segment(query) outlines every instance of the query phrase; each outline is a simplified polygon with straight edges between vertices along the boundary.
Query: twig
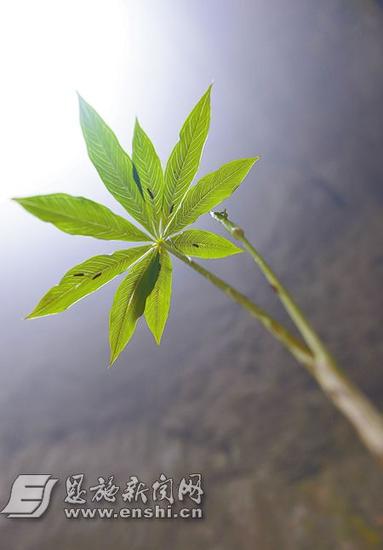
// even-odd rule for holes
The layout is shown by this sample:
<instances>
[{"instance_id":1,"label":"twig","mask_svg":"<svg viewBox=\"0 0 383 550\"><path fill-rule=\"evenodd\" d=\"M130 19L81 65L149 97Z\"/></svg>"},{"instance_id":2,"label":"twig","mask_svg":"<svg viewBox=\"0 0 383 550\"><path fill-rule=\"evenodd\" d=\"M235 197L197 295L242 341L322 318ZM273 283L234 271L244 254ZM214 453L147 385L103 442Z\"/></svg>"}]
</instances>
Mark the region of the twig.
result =
<instances>
[{"instance_id":1,"label":"twig","mask_svg":"<svg viewBox=\"0 0 383 550\"><path fill-rule=\"evenodd\" d=\"M288 292L281 283L265 260L247 239L244 230L229 219L226 211L212 213L212 217L221 223L225 228L243 247L251 256L262 272L272 288L277 295L311 351L314 361L310 364L301 361L309 370L325 393L333 403L345 416L351 423L357 432L361 440L372 454L377 458L381 465L383 465L383 417L367 397L348 379L346 375L337 365L335 361Z\"/></svg>"},{"instance_id":2,"label":"twig","mask_svg":"<svg viewBox=\"0 0 383 550\"><path fill-rule=\"evenodd\" d=\"M270 316L261 308L229 284L224 281L187 256L182 253L174 246L169 245L168 242L163 242L164 246L175 256L203 276L232 299L248 311L251 315L259 320L267 330L287 348L298 361L303 362L309 366L313 364L313 356L309 349L287 330L277 321Z\"/></svg>"}]
</instances>

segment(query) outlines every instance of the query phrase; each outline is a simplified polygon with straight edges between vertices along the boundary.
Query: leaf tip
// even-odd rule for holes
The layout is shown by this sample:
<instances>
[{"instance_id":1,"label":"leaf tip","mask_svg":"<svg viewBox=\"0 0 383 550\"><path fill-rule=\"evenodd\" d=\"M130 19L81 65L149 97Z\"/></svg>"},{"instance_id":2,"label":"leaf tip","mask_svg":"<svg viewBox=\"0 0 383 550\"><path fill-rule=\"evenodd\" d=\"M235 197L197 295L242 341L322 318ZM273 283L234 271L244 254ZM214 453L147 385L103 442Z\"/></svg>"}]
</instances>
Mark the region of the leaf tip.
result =
<instances>
[{"instance_id":1,"label":"leaf tip","mask_svg":"<svg viewBox=\"0 0 383 550\"><path fill-rule=\"evenodd\" d=\"M117 353L114 351L112 351L110 356L108 368L112 368L116 361L119 355L119 353Z\"/></svg>"},{"instance_id":2,"label":"leaf tip","mask_svg":"<svg viewBox=\"0 0 383 550\"><path fill-rule=\"evenodd\" d=\"M81 108L81 106L84 102L84 100L80 93L76 90L76 93L80 108Z\"/></svg>"},{"instance_id":3,"label":"leaf tip","mask_svg":"<svg viewBox=\"0 0 383 550\"><path fill-rule=\"evenodd\" d=\"M24 316L23 320L29 320L33 319L37 317L34 313L35 312L32 312Z\"/></svg>"},{"instance_id":4,"label":"leaf tip","mask_svg":"<svg viewBox=\"0 0 383 550\"><path fill-rule=\"evenodd\" d=\"M86 103L85 99L84 98L77 89L75 92L80 103Z\"/></svg>"},{"instance_id":5,"label":"leaf tip","mask_svg":"<svg viewBox=\"0 0 383 550\"><path fill-rule=\"evenodd\" d=\"M153 333L154 338L155 342L158 345L156 346L160 346L162 337L162 334L157 334Z\"/></svg>"},{"instance_id":6,"label":"leaf tip","mask_svg":"<svg viewBox=\"0 0 383 550\"><path fill-rule=\"evenodd\" d=\"M109 364L109 368L113 367L119 357L127 344L123 345L122 347L117 344L112 345L111 343L110 345L110 351Z\"/></svg>"},{"instance_id":7,"label":"leaf tip","mask_svg":"<svg viewBox=\"0 0 383 550\"><path fill-rule=\"evenodd\" d=\"M28 320L40 318L47 316L55 315L55 313L47 313L42 310L39 307L40 304L37 304L35 308L29 313L24 317L24 320Z\"/></svg>"},{"instance_id":8,"label":"leaf tip","mask_svg":"<svg viewBox=\"0 0 383 550\"><path fill-rule=\"evenodd\" d=\"M86 112L89 111L90 107L90 106L87 102L81 95L79 92L75 92L77 93L79 107L80 115L81 118L85 116L86 116Z\"/></svg>"},{"instance_id":9,"label":"leaf tip","mask_svg":"<svg viewBox=\"0 0 383 550\"><path fill-rule=\"evenodd\" d=\"M248 171L252 170L250 169L262 158L258 155L254 157L248 157L250 158L243 159L247 164L248 167Z\"/></svg>"},{"instance_id":10,"label":"leaf tip","mask_svg":"<svg viewBox=\"0 0 383 550\"><path fill-rule=\"evenodd\" d=\"M205 95L205 97L209 100L210 100L212 87L213 87L214 82L212 81L208 87L204 95Z\"/></svg>"}]
</instances>

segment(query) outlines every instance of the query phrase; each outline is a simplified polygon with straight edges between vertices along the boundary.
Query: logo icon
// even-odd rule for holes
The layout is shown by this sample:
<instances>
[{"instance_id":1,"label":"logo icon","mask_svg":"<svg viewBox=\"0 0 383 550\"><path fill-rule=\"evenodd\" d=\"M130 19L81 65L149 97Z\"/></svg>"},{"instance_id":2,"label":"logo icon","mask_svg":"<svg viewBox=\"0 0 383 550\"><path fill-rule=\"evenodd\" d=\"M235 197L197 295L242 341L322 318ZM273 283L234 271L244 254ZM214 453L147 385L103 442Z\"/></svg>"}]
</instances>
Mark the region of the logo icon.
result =
<instances>
[{"instance_id":1,"label":"logo icon","mask_svg":"<svg viewBox=\"0 0 383 550\"><path fill-rule=\"evenodd\" d=\"M13 483L9 500L6 506L0 513L5 514L7 518L38 518L42 516L46 510L49 504L52 490L59 479L52 478L51 474L22 474L17 477Z\"/></svg>"}]
</instances>

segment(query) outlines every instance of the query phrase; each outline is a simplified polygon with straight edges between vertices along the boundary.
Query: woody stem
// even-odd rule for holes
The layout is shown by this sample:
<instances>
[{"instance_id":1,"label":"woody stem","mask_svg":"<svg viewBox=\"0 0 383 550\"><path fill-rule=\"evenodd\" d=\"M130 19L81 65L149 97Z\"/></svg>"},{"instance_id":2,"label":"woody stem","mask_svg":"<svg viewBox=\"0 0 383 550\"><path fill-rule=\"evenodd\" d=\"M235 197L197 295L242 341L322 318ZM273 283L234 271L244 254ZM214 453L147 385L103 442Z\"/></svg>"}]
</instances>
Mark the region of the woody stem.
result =
<instances>
[{"instance_id":1,"label":"woody stem","mask_svg":"<svg viewBox=\"0 0 383 550\"><path fill-rule=\"evenodd\" d=\"M306 343L311 352L313 359L312 364L304 364L327 396L349 421L353 426L362 442L371 453L378 459L379 463L383 466L383 416L363 393L353 384L339 367L298 306L267 263L260 254L246 238L244 230L229 219L226 212L213 212L212 217L221 223L224 227L243 247L251 256L275 292Z\"/></svg>"}]
</instances>

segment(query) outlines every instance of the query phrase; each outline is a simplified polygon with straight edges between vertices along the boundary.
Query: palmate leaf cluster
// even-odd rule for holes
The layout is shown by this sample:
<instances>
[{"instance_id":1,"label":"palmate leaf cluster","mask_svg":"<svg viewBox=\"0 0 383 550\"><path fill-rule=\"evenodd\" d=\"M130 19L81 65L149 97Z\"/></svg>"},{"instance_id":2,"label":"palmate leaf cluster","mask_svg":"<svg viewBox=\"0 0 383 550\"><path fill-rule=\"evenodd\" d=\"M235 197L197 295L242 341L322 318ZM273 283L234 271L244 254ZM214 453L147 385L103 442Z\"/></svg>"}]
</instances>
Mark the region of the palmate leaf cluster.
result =
<instances>
[{"instance_id":1,"label":"palmate leaf cluster","mask_svg":"<svg viewBox=\"0 0 383 550\"><path fill-rule=\"evenodd\" d=\"M95 256L70 269L56 285L48 291L27 318L32 318L55 314L65 310L82 298L98 289L124 272L125 277L116 291L111 310L109 329L110 334L111 364L115 361L134 333L138 319L143 315L157 343L160 343L170 308L172 283L172 263L168 251L174 250L189 257L210 258L221 258L241 252L239 248L219 235L204 230L184 229L232 194L242 181L258 158L249 158L232 161L200 179L195 185L191 185L197 172L209 129L211 88L210 86L185 121L176 144L163 171L160 160L151 141L138 122L135 124L131 158L123 149L112 131L98 114L83 98L79 97L80 121L89 156L106 188L140 227L113 212L108 208L87 198L60 193L14 199L30 213L67 233L94 237L99 239L146 243L142 245L117 251L112 254Z\"/></svg>"}]
</instances>

